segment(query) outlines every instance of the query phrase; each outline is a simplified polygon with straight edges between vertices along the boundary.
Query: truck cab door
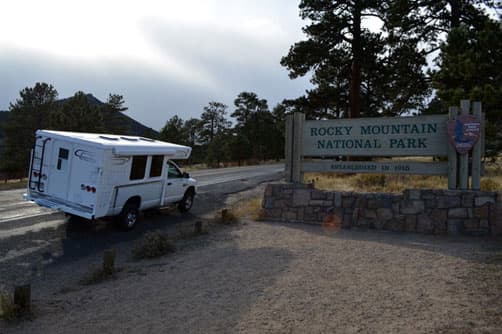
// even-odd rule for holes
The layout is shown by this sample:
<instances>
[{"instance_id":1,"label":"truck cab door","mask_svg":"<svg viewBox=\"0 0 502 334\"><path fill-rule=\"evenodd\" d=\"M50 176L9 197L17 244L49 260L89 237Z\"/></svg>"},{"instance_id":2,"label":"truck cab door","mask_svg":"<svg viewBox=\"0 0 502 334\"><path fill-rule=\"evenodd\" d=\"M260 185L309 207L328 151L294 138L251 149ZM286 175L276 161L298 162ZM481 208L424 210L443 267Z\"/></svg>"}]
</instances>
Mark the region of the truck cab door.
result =
<instances>
[{"instance_id":1,"label":"truck cab door","mask_svg":"<svg viewBox=\"0 0 502 334\"><path fill-rule=\"evenodd\" d=\"M167 171L166 188L163 202L166 204L171 204L180 201L183 197L186 187L185 183L186 179L183 178L183 173L179 169L173 162L168 160L166 165Z\"/></svg>"}]
</instances>

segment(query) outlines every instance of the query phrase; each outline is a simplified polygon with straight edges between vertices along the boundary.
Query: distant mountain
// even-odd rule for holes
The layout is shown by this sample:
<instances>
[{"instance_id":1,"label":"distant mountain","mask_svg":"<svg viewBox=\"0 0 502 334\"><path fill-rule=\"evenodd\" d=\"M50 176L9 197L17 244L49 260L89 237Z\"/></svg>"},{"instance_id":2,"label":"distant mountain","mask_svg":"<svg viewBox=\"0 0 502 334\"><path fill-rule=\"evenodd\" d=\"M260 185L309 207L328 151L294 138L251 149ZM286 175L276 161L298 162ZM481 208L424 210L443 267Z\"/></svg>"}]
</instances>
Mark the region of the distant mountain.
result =
<instances>
[{"instance_id":1,"label":"distant mountain","mask_svg":"<svg viewBox=\"0 0 502 334\"><path fill-rule=\"evenodd\" d=\"M159 132L142 124L130 117L124 113L120 112L116 112L102 111L104 123L106 129L115 129L114 133L115 132L120 132L120 134L149 137L158 138ZM86 94L88 102L91 106L96 106L101 107L106 104L95 97L91 94ZM63 103L67 102L71 98L67 98L59 100L58 99L58 103Z\"/></svg>"},{"instance_id":2,"label":"distant mountain","mask_svg":"<svg viewBox=\"0 0 502 334\"><path fill-rule=\"evenodd\" d=\"M114 129L114 132L126 135L140 136L154 138L158 138L159 132L138 122L124 113L118 112L102 111L104 123L106 129ZM0 147L2 145L4 134L2 125L5 123L9 115L9 111L0 111ZM89 105L101 107L106 104L95 97L91 94L86 94ZM67 98L56 101L62 104L68 101L71 98Z\"/></svg>"}]
</instances>

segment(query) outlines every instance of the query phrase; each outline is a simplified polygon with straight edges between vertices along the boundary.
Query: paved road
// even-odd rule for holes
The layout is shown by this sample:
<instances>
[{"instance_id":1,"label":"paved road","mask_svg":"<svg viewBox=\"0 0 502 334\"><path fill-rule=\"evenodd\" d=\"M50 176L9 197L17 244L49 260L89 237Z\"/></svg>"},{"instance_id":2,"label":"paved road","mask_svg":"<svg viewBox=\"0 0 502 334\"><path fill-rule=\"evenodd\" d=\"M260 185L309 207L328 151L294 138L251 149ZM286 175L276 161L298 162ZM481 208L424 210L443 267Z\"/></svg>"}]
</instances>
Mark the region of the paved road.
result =
<instances>
[{"instance_id":1,"label":"paved road","mask_svg":"<svg viewBox=\"0 0 502 334\"><path fill-rule=\"evenodd\" d=\"M42 268L51 263L71 262L79 258L101 252L105 249L136 240L149 230L160 229L170 234L175 233L179 225L199 219L223 206L227 195L249 189L263 182L281 179L285 167L281 164L195 171L190 174L199 181L199 192L193 207L189 214L182 215L175 210L168 210L161 215L144 218L134 230L126 233L120 233L113 225L107 222L79 223L69 222L62 213L40 207L21 198L25 189L5 191L0 191L0 291L3 285L26 280L25 278L40 274Z\"/></svg>"},{"instance_id":2,"label":"paved road","mask_svg":"<svg viewBox=\"0 0 502 334\"><path fill-rule=\"evenodd\" d=\"M24 189L15 189L17 190L0 191L0 237L1 239L3 229L5 235L5 230L26 225L25 221L29 220L29 224L39 221L44 217L53 215L55 211L38 206L31 202L27 202L23 200L23 194L27 191ZM200 170L190 173L198 182L201 193L211 191L211 186L218 184L234 181L250 179L263 176L276 174L281 172L285 169L283 164L251 166Z\"/></svg>"}]
</instances>

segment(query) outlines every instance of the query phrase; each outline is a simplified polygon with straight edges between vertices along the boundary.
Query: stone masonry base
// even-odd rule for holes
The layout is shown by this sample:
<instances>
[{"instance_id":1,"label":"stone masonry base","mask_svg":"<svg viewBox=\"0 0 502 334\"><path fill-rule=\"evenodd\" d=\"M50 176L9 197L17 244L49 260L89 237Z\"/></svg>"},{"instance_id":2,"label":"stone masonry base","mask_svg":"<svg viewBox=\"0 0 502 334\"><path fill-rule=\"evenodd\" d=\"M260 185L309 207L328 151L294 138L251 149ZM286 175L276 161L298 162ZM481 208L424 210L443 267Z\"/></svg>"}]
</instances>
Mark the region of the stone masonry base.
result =
<instances>
[{"instance_id":1,"label":"stone masonry base","mask_svg":"<svg viewBox=\"0 0 502 334\"><path fill-rule=\"evenodd\" d=\"M494 192L409 189L400 194L378 193L334 192L318 190L309 185L293 184L269 184L266 189L262 205L263 211L263 218L267 220L319 224L328 221L335 222L344 228L365 228L413 232L442 235L475 234L502 235L502 213L501 196Z\"/></svg>"}]
</instances>

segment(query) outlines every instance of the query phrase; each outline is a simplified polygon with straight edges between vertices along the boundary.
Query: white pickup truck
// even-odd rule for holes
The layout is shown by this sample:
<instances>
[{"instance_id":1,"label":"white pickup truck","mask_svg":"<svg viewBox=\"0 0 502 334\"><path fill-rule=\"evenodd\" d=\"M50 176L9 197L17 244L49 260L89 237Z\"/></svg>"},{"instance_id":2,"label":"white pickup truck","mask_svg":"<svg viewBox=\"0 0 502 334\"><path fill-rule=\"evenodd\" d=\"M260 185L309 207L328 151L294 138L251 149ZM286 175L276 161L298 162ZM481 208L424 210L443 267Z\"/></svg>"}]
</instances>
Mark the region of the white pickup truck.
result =
<instances>
[{"instance_id":1,"label":"white pickup truck","mask_svg":"<svg viewBox=\"0 0 502 334\"><path fill-rule=\"evenodd\" d=\"M69 214L92 220L103 217L116 216L121 227L129 230L136 225L141 210L157 208L177 204L180 212L187 212L192 206L198 183L186 173L182 173L178 167L171 159L187 159L192 151L190 147L173 144L141 137L42 130L37 130L34 147L32 148L26 199L45 207L54 208Z\"/></svg>"}]
</instances>

